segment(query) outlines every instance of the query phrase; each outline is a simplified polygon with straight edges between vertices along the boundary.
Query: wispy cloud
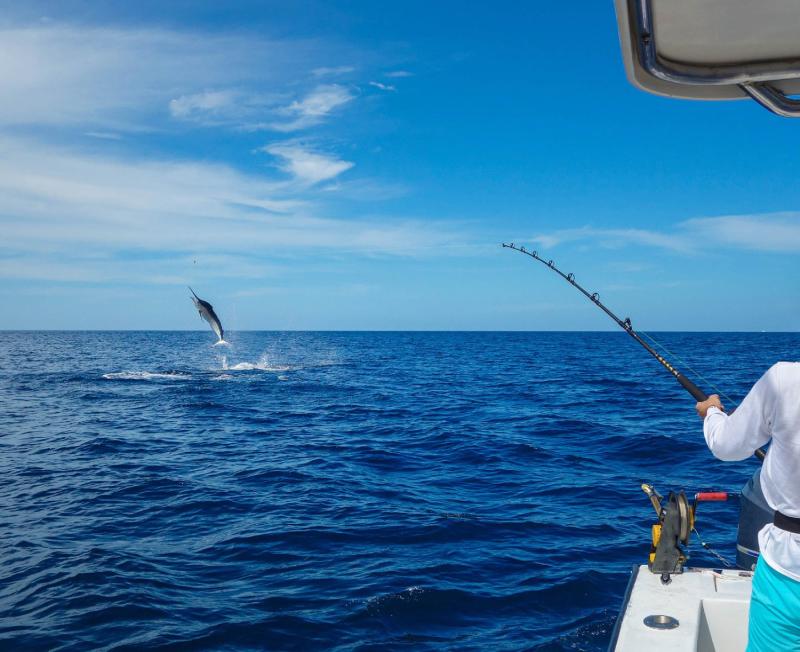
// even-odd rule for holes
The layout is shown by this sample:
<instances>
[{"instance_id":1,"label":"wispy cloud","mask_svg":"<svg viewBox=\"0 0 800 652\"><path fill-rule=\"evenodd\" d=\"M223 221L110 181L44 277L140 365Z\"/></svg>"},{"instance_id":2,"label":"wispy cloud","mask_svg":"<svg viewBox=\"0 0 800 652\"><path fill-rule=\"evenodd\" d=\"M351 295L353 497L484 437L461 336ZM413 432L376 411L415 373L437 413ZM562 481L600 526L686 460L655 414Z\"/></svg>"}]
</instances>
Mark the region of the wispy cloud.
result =
<instances>
[{"instance_id":1,"label":"wispy cloud","mask_svg":"<svg viewBox=\"0 0 800 652\"><path fill-rule=\"evenodd\" d=\"M339 76L351 73L355 71L355 66L344 65L343 66L329 67L325 66L316 68L312 70L312 74L317 77L334 76Z\"/></svg>"},{"instance_id":2,"label":"wispy cloud","mask_svg":"<svg viewBox=\"0 0 800 652\"><path fill-rule=\"evenodd\" d=\"M311 93L302 100L294 102L288 108L288 112L296 113L303 117L316 118L324 117L331 113L334 109L351 101L354 97L348 90L341 86L335 85L324 85L318 87Z\"/></svg>"},{"instance_id":3,"label":"wispy cloud","mask_svg":"<svg viewBox=\"0 0 800 652\"><path fill-rule=\"evenodd\" d=\"M787 252L800 252L800 213L791 212L757 215L740 215L692 219L682 223L681 227L689 232L704 246L715 244L738 248L764 251Z\"/></svg>"},{"instance_id":4,"label":"wispy cloud","mask_svg":"<svg viewBox=\"0 0 800 652\"><path fill-rule=\"evenodd\" d=\"M233 126L249 131L269 130L285 133L308 129L324 122L339 108L353 101L356 97L346 87L335 84L320 84L293 101L289 93L260 93L229 90L205 91L173 98L169 103L169 111L173 118L192 121L205 126Z\"/></svg>"},{"instance_id":5,"label":"wispy cloud","mask_svg":"<svg viewBox=\"0 0 800 652\"><path fill-rule=\"evenodd\" d=\"M111 277L131 279L176 278L176 265L162 262L198 256L216 255L215 275L241 271L241 259L313 250L334 253L349 252L370 255L416 255L464 242L465 234L435 221L380 218L349 220L328 216L324 206L310 200L297 184L244 174L224 165L208 163L120 158L73 152L27 140L0 138L0 228L3 234L0 277L88 280ZM283 151L299 175L310 181L341 173L351 163L308 153ZM126 252L137 252L137 261L122 272Z\"/></svg>"},{"instance_id":6,"label":"wispy cloud","mask_svg":"<svg viewBox=\"0 0 800 652\"><path fill-rule=\"evenodd\" d=\"M289 119L278 121L274 121L262 126L268 129L281 132L290 132L308 128L324 121L332 112L353 100L355 96L345 87L333 84L319 85L301 100L296 100L278 112Z\"/></svg>"},{"instance_id":7,"label":"wispy cloud","mask_svg":"<svg viewBox=\"0 0 800 652\"><path fill-rule=\"evenodd\" d=\"M224 127L247 131L253 131L264 128L264 119L278 118L284 113L289 94L282 92L271 92L236 89L224 89L183 95L170 100L168 107L171 118L205 127Z\"/></svg>"},{"instance_id":8,"label":"wispy cloud","mask_svg":"<svg viewBox=\"0 0 800 652\"><path fill-rule=\"evenodd\" d=\"M102 257L77 253L64 255L58 259L34 251L10 256L0 255L0 278L18 280L51 281L94 284L103 283L133 283L142 282L159 285L185 285L192 278L232 278L254 280L279 277L285 274L287 267L266 263L246 254L238 255L218 255L202 253L191 256L180 255L166 256L159 254L140 253L133 259L122 257Z\"/></svg>"},{"instance_id":9,"label":"wispy cloud","mask_svg":"<svg viewBox=\"0 0 800 652\"><path fill-rule=\"evenodd\" d=\"M234 103L235 95L231 90L226 91L209 91L188 95L184 95L169 102L169 110L173 117L180 118L190 118L199 115L220 114L229 110Z\"/></svg>"},{"instance_id":10,"label":"wispy cloud","mask_svg":"<svg viewBox=\"0 0 800 652\"><path fill-rule=\"evenodd\" d=\"M585 243L590 241L596 246L607 248L619 248L633 245L658 248L679 253L691 253L713 247L737 248L755 251L800 252L800 213L785 212L756 215L742 215L696 218L677 223L671 230L660 231L643 229L608 229L588 227L559 230L534 236L530 240L540 247L551 248L568 243Z\"/></svg>"},{"instance_id":11,"label":"wispy cloud","mask_svg":"<svg viewBox=\"0 0 800 652\"><path fill-rule=\"evenodd\" d=\"M397 70L393 71L387 72L385 76L391 78L402 78L413 77L414 73L404 70Z\"/></svg>"},{"instance_id":12,"label":"wispy cloud","mask_svg":"<svg viewBox=\"0 0 800 652\"><path fill-rule=\"evenodd\" d=\"M382 201L389 200L404 196L409 193L409 188L402 183L381 181L376 179L354 178L343 180L338 178L320 187L321 191L335 193L339 199L348 199L360 201Z\"/></svg>"},{"instance_id":13,"label":"wispy cloud","mask_svg":"<svg viewBox=\"0 0 800 652\"><path fill-rule=\"evenodd\" d=\"M380 82L370 81L369 85L379 89L385 91L393 92L397 90L395 86L391 85L384 84Z\"/></svg>"},{"instance_id":14,"label":"wispy cloud","mask_svg":"<svg viewBox=\"0 0 800 652\"><path fill-rule=\"evenodd\" d=\"M328 122L357 99L357 86L341 82L357 70L355 66L319 66L320 62L340 59L333 46L317 40L271 40L250 35L175 31L167 29L46 25L37 28L0 28L0 118L0 277L33 280L173 283L184 277L195 256L212 259L216 276L260 277L260 258L311 249L336 255L346 251L370 255L416 255L464 238L440 222L375 216L352 219L342 209L343 199L375 200L404 192L396 182L344 175L355 164L331 153L314 133L303 133L303 139L272 143L263 148L277 163L253 175L208 158L208 152L194 148L187 131L196 127L236 129L242 139L259 137L254 131L297 132ZM170 140L156 137L168 132L181 140L180 154L169 155ZM87 149L87 138L97 139ZM139 138L146 131L155 137Z\"/></svg>"},{"instance_id":15,"label":"wispy cloud","mask_svg":"<svg viewBox=\"0 0 800 652\"><path fill-rule=\"evenodd\" d=\"M277 157L281 160L279 167L296 179L304 183L313 184L336 177L354 166L352 162L345 161L336 157L315 151L304 145L298 143L290 142L270 145L263 148L264 151Z\"/></svg>"},{"instance_id":16,"label":"wispy cloud","mask_svg":"<svg viewBox=\"0 0 800 652\"><path fill-rule=\"evenodd\" d=\"M215 94L227 88L266 86L273 88L287 86L303 71L313 67L312 62L325 54L323 46L316 42L263 39L238 35L181 32L160 29L65 26L0 29L0 95L8 100L0 103L0 125L90 125L98 132L101 125L114 130L152 128L171 100L177 100L174 110L186 113L231 98ZM202 89L220 89L203 96Z\"/></svg>"},{"instance_id":17,"label":"wispy cloud","mask_svg":"<svg viewBox=\"0 0 800 652\"><path fill-rule=\"evenodd\" d=\"M120 134L112 132L105 132L89 131L84 133L84 135L93 138L104 140L120 140L123 138Z\"/></svg>"},{"instance_id":18,"label":"wispy cloud","mask_svg":"<svg viewBox=\"0 0 800 652\"><path fill-rule=\"evenodd\" d=\"M637 245L650 246L677 251L687 251L691 249L690 243L682 236L635 228L623 229L608 229L586 227L559 230L534 236L531 240L538 245L545 248L551 248L564 243L592 241L597 245L606 248L618 248L630 245Z\"/></svg>"}]
</instances>

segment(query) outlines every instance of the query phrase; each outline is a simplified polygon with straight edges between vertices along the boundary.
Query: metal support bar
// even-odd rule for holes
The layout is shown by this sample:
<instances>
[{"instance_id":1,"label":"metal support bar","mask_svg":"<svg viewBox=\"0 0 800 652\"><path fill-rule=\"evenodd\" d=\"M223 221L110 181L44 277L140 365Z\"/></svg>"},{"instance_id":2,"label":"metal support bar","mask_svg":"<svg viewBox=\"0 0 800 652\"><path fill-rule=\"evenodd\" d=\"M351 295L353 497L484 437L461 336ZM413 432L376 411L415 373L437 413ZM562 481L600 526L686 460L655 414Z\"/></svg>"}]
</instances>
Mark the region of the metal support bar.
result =
<instances>
[{"instance_id":1,"label":"metal support bar","mask_svg":"<svg viewBox=\"0 0 800 652\"><path fill-rule=\"evenodd\" d=\"M758 103L770 111L782 117L795 118L800 117L800 100L791 98L769 84L761 83L754 83L750 84L740 84L740 88Z\"/></svg>"}]
</instances>

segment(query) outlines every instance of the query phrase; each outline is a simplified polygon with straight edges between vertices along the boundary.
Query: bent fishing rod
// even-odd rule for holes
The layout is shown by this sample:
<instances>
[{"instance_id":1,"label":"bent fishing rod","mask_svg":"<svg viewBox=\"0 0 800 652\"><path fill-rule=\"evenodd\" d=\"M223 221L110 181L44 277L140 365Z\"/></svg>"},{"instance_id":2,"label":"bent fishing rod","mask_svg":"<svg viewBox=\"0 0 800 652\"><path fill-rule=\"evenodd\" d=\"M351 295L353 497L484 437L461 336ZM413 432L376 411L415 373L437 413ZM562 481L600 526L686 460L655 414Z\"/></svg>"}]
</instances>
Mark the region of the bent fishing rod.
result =
<instances>
[{"instance_id":1,"label":"bent fishing rod","mask_svg":"<svg viewBox=\"0 0 800 652\"><path fill-rule=\"evenodd\" d=\"M518 246L513 243L502 243L502 248L509 248L524 254L545 265L568 282L605 313L664 367L696 401L701 402L707 400L708 396L689 379L679 371L651 346L633 329L630 318L621 319L602 303L597 292L591 293L579 284L572 273L566 274L556 267L553 260L545 260L539 256L537 252L526 250L524 246ZM758 459L763 460L765 456L764 449L757 449L754 454Z\"/></svg>"}]
</instances>

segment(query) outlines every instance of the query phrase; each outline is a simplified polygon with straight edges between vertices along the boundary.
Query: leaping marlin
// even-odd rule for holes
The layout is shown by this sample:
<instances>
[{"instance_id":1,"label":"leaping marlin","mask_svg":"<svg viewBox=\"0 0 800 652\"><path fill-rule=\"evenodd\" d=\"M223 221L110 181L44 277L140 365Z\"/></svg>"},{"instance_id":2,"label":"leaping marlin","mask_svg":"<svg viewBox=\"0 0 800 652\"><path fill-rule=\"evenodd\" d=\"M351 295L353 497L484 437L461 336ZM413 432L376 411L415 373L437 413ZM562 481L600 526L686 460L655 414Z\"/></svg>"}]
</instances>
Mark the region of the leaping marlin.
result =
<instances>
[{"instance_id":1,"label":"leaping marlin","mask_svg":"<svg viewBox=\"0 0 800 652\"><path fill-rule=\"evenodd\" d=\"M220 321L211 304L199 298L194 292L190 286L189 288L193 296L191 297L198 311L201 318L208 322L214 332L215 332L219 339L214 345L227 344L224 339L224 331Z\"/></svg>"}]
</instances>

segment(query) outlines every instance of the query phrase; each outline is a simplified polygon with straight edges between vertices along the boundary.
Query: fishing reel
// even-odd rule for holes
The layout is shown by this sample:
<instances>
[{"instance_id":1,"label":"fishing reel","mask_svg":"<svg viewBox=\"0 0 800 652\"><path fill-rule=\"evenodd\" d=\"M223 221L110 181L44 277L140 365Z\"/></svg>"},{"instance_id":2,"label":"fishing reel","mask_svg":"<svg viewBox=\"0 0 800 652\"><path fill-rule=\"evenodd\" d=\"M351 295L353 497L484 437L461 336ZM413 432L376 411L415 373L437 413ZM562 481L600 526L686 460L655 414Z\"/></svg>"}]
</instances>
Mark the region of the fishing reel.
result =
<instances>
[{"instance_id":1,"label":"fishing reel","mask_svg":"<svg viewBox=\"0 0 800 652\"><path fill-rule=\"evenodd\" d=\"M684 492L670 492L665 504L662 504L663 497L659 495L651 485L643 484L642 489L647 495L658 516L658 522L652 525L652 543L647 567L653 574L660 574L662 583L666 584L671 583L671 574L681 574L689 555L682 546L688 546L690 535L694 527L694 506L690 506L689 502Z\"/></svg>"},{"instance_id":2,"label":"fishing reel","mask_svg":"<svg viewBox=\"0 0 800 652\"><path fill-rule=\"evenodd\" d=\"M683 491L669 493L666 503L662 503L663 497L649 484L642 484L641 488L649 498L658 518L658 522L652 525L652 540L648 563L649 570L655 574L661 574L661 583L670 584L672 574L681 574L689 557L688 552L682 547L688 545L690 536L693 531L699 536L695 527L695 519L698 502L724 502L736 495L725 491L706 491L695 493L691 506ZM717 553L703 540L699 539L700 545L728 566L732 565Z\"/></svg>"}]
</instances>

